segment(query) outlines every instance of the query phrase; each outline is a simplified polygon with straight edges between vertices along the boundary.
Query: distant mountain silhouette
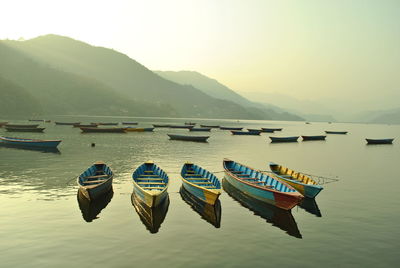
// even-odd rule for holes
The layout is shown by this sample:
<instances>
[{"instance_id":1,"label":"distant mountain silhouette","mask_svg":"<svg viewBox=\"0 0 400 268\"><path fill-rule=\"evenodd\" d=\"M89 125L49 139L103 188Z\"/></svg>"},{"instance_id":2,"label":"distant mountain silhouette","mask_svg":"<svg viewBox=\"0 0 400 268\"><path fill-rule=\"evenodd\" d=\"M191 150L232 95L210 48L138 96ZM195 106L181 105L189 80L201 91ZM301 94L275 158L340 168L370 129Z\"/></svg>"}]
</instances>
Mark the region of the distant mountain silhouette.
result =
<instances>
[{"instance_id":1,"label":"distant mountain silhouette","mask_svg":"<svg viewBox=\"0 0 400 268\"><path fill-rule=\"evenodd\" d=\"M208 95L218 99L222 99L231 101L243 106L254 113L263 114L266 119L268 118L276 120L305 120L297 115L289 113L288 112L273 105L259 103L251 101L242 96L231 89L215 80L195 71L180 71L176 72L172 71L153 71L164 78L183 85L192 86L200 90Z\"/></svg>"}]
</instances>

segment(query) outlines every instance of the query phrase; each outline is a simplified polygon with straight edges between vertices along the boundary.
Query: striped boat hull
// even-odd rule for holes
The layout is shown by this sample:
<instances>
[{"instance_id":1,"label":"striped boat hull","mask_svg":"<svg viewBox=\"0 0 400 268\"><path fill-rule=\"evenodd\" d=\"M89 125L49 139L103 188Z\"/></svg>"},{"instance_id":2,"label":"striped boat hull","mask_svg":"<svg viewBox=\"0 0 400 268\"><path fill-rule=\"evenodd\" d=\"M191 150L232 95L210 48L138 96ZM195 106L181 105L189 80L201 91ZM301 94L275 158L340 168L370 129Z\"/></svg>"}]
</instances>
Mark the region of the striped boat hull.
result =
<instances>
[{"instance_id":1,"label":"striped boat hull","mask_svg":"<svg viewBox=\"0 0 400 268\"><path fill-rule=\"evenodd\" d=\"M6 145L9 146L32 147L37 148L56 148L61 141L62 140L42 140L24 139L8 137L0 137L0 144Z\"/></svg>"}]
</instances>

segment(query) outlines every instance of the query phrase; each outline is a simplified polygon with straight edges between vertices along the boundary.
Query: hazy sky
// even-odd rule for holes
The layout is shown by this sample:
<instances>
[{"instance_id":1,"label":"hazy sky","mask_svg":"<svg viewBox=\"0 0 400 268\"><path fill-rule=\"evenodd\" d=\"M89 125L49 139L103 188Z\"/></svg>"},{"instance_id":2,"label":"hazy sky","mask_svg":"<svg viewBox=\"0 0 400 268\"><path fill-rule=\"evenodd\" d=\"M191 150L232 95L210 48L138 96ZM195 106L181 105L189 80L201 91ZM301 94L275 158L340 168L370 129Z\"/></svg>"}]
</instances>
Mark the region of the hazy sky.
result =
<instances>
[{"instance_id":1,"label":"hazy sky","mask_svg":"<svg viewBox=\"0 0 400 268\"><path fill-rule=\"evenodd\" d=\"M48 0L6 1L0 0L0 38L16 39L20 37L29 38L51 33L69 36L95 45L113 48L126 54L151 69L160 70L195 70L218 80L235 90L244 91L277 92L305 99L336 97L352 99L370 100L380 95L393 102L394 97L400 97L400 0L295 0L240 0L166 0L118 1Z\"/></svg>"}]
</instances>

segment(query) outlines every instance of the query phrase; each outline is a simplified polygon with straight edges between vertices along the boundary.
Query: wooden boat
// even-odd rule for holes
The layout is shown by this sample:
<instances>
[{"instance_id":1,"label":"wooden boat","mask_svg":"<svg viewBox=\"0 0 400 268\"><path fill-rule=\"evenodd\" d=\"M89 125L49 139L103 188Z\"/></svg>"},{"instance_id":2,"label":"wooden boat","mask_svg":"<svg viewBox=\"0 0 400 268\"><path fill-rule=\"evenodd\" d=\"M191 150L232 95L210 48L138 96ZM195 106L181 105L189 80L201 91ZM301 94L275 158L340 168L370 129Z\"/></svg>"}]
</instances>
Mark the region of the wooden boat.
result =
<instances>
[{"instance_id":1,"label":"wooden boat","mask_svg":"<svg viewBox=\"0 0 400 268\"><path fill-rule=\"evenodd\" d=\"M347 131L325 131L326 134L339 134L344 135L348 133Z\"/></svg>"},{"instance_id":2,"label":"wooden boat","mask_svg":"<svg viewBox=\"0 0 400 268\"><path fill-rule=\"evenodd\" d=\"M6 137L0 136L0 144L4 145L13 146L27 147L48 148L56 148L62 140L49 140L31 139L27 139L11 137Z\"/></svg>"},{"instance_id":3,"label":"wooden boat","mask_svg":"<svg viewBox=\"0 0 400 268\"><path fill-rule=\"evenodd\" d=\"M132 175L133 181L133 190L136 195L143 203L149 207L156 207L165 199L168 194L167 189L168 189L169 179L167 174L153 162L149 161L150 162L146 162L137 168Z\"/></svg>"},{"instance_id":4,"label":"wooden boat","mask_svg":"<svg viewBox=\"0 0 400 268\"><path fill-rule=\"evenodd\" d=\"M275 143L282 142L297 142L297 141L299 137L299 136L282 137L274 137L270 136L271 142L277 142Z\"/></svg>"},{"instance_id":5,"label":"wooden boat","mask_svg":"<svg viewBox=\"0 0 400 268\"><path fill-rule=\"evenodd\" d=\"M55 125L73 125L80 124L80 122L57 122L56 120Z\"/></svg>"},{"instance_id":6,"label":"wooden boat","mask_svg":"<svg viewBox=\"0 0 400 268\"><path fill-rule=\"evenodd\" d=\"M262 128L261 131L261 132L266 133L274 133L275 130Z\"/></svg>"},{"instance_id":7,"label":"wooden boat","mask_svg":"<svg viewBox=\"0 0 400 268\"><path fill-rule=\"evenodd\" d=\"M209 128L220 128L220 126L218 125L201 125L203 124L199 125L202 127Z\"/></svg>"},{"instance_id":8,"label":"wooden boat","mask_svg":"<svg viewBox=\"0 0 400 268\"><path fill-rule=\"evenodd\" d=\"M284 231L289 235L298 238L303 238L299 230L296 222L291 212L261 201L250 196L241 191L236 188L225 179L223 179L222 184L223 188L228 194L230 196L242 206L252 211L255 215L260 217L264 219L273 226L279 228Z\"/></svg>"},{"instance_id":9,"label":"wooden boat","mask_svg":"<svg viewBox=\"0 0 400 268\"><path fill-rule=\"evenodd\" d=\"M183 129L189 129L195 127L192 125L171 125L168 127L172 128Z\"/></svg>"},{"instance_id":10,"label":"wooden boat","mask_svg":"<svg viewBox=\"0 0 400 268\"><path fill-rule=\"evenodd\" d=\"M282 131L283 128L260 128L264 131L262 132L269 132L272 131L270 132L278 131Z\"/></svg>"},{"instance_id":11,"label":"wooden boat","mask_svg":"<svg viewBox=\"0 0 400 268\"><path fill-rule=\"evenodd\" d=\"M48 122L46 123L51 122L51 120L37 119L28 119L28 121L35 122Z\"/></svg>"},{"instance_id":12,"label":"wooden boat","mask_svg":"<svg viewBox=\"0 0 400 268\"><path fill-rule=\"evenodd\" d=\"M158 128L168 128L171 126L168 124L153 124L153 127Z\"/></svg>"},{"instance_id":13,"label":"wooden boat","mask_svg":"<svg viewBox=\"0 0 400 268\"><path fill-rule=\"evenodd\" d=\"M394 139L395 138L381 139L368 139L367 137L366 142L367 140L367 144L392 144Z\"/></svg>"},{"instance_id":14,"label":"wooden boat","mask_svg":"<svg viewBox=\"0 0 400 268\"><path fill-rule=\"evenodd\" d=\"M8 124L8 122L0 122L0 128Z\"/></svg>"},{"instance_id":15,"label":"wooden boat","mask_svg":"<svg viewBox=\"0 0 400 268\"><path fill-rule=\"evenodd\" d=\"M243 127L225 127L221 126L220 129L223 130L228 130L239 131L243 129Z\"/></svg>"},{"instance_id":16,"label":"wooden boat","mask_svg":"<svg viewBox=\"0 0 400 268\"><path fill-rule=\"evenodd\" d=\"M301 136L304 142L305 141L321 140L325 140L326 136L327 135L318 135L314 136Z\"/></svg>"},{"instance_id":17,"label":"wooden boat","mask_svg":"<svg viewBox=\"0 0 400 268\"><path fill-rule=\"evenodd\" d=\"M74 128L87 127L98 127L98 125L96 124L90 123L92 124L82 124L78 123L80 124L74 124L73 126Z\"/></svg>"},{"instance_id":18,"label":"wooden boat","mask_svg":"<svg viewBox=\"0 0 400 268\"><path fill-rule=\"evenodd\" d=\"M194 126L197 124L193 122L185 122L184 124L187 125Z\"/></svg>"},{"instance_id":19,"label":"wooden boat","mask_svg":"<svg viewBox=\"0 0 400 268\"><path fill-rule=\"evenodd\" d=\"M303 196L291 186L287 184L274 175L270 174L267 174L244 165L228 159L224 159L223 164L225 172L225 179L233 186L247 195L259 200L276 206L285 210L289 210L302 201Z\"/></svg>"},{"instance_id":20,"label":"wooden boat","mask_svg":"<svg viewBox=\"0 0 400 268\"><path fill-rule=\"evenodd\" d=\"M96 162L79 176L77 179L77 183L80 188L80 190L85 197L89 200L94 200L102 196L111 190L112 186L113 174L112 170L103 162L99 161Z\"/></svg>"},{"instance_id":21,"label":"wooden boat","mask_svg":"<svg viewBox=\"0 0 400 268\"><path fill-rule=\"evenodd\" d=\"M211 128L197 128L193 127L195 128L190 128L189 131L204 132L210 132L211 130Z\"/></svg>"},{"instance_id":22,"label":"wooden boat","mask_svg":"<svg viewBox=\"0 0 400 268\"><path fill-rule=\"evenodd\" d=\"M122 125L138 125L138 122L122 122Z\"/></svg>"},{"instance_id":23,"label":"wooden boat","mask_svg":"<svg viewBox=\"0 0 400 268\"><path fill-rule=\"evenodd\" d=\"M213 206L218 199L221 193L221 187L220 183L218 179L215 175L208 171L192 163L185 163L181 170L182 183L184 188L199 199Z\"/></svg>"},{"instance_id":24,"label":"wooden boat","mask_svg":"<svg viewBox=\"0 0 400 268\"><path fill-rule=\"evenodd\" d=\"M248 129L250 128L246 129L250 132L260 133L263 131L260 129Z\"/></svg>"},{"instance_id":25,"label":"wooden boat","mask_svg":"<svg viewBox=\"0 0 400 268\"><path fill-rule=\"evenodd\" d=\"M318 185L318 183L308 176L299 172L296 172L286 167L274 163L270 163L269 165L272 172L278 176L288 184L290 185L303 195L309 198L315 198L323 188L322 186Z\"/></svg>"},{"instance_id":26,"label":"wooden boat","mask_svg":"<svg viewBox=\"0 0 400 268\"><path fill-rule=\"evenodd\" d=\"M38 124L6 124L5 127L16 128L36 128L40 125Z\"/></svg>"},{"instance_id":27,"label":"wooden boat","mask_svg":"<svg viewBox=\"0 0 400 268\"><path fill-rule=\"evenodd\" d=\"M232 135L260 135L261 132L244 131L243 131L231 131Z\"/></svg>"},{"instance_id":28,"label":"wooden boat","mask_svg":"<svg viewBox=\"0 0 400 268\"><path fill-rule=\"evenodd\" d=\"M141 128L131 127L127 127L125 130L129 132L151 132L154 130L154 126L153 128Z\"/></svg>"},{"instance_id":29,"label":"wooden boat","mask_svg":"<svg viewBox=\"0 0 400 268\"><path fill-rule=\"evenodd\" d=\"M43 132L45 128L31 127L9 127L7 124L5 127L6 131L11 132Z\"/></svg>"},{"instance_id":30,"label":"wooden boat","mask_svg":"<svg viewBox=\"0 0 400 268\"><path fill-rule=\"evenodd\" d=\"M106 126L115 126L119 124L118 122L114 123L116 122L101 122L97 123L93 123L91 124L96 124Z\"/></svg>"},{"instance_id":31,"label":"wooden boat","mask_svg":"<svg viewBox=\"0 0 400 268\"><path fill-rule=\"evenodd\" d=\"M196 212L205 220L217 228L220 228L221 218L221 204L220 200L217 200L215 204L211 205L199 199L195 196L193 195L189 192L182 186L179 191L182 199Z\"/></svg>"},{"instance_id":32,"label":"wooden boat","mask_svg":"<svg viewBox=\"0 0 400 268\"><path fill-rule=\"evenodd\" d=\"M82 133L126 133L126 128L107 128L89 127L80 127Z\"/></svg>"},{"instance_id":33,"label":"wooden boat","mask_svg":"<svg viewBox=\"0 0 400 268\"><path fill-rule=\"evenodd\" d=\"M185 135L167 134L171 140L178 140L187 141L202 142L206 142L209 137L210 136L197 136Z\"/></svg>"},{"instance_id":34,"label":"wooden boat","mask_svg":"<svg viewBox=\"0 0 400 268\"><path fill-rule=\"evenodd\" d=\"M98 219L98 216L103 209L108 205L112 198L114 193L112 187L108 192L96 199L91 201L86 198L80 189L78 190L77 195L78 204L82 214L83 219L87 222L91 222L96 219Z\"/></svg>"},{"instance_id":35,"label":"wooden boat","mask_svg":"<svg viewBox=\"0 0 400 268\"><path fill-rule=\"evenodd\" d=\"M135 193L132 193L131 197L131 201L139 217L142 222L151 233L157 233L159 230L166 216L169 206L170 200L168 194L165 198L158 206L154 207L149 207L141 201Z\"/></svg>"}]
</instances>

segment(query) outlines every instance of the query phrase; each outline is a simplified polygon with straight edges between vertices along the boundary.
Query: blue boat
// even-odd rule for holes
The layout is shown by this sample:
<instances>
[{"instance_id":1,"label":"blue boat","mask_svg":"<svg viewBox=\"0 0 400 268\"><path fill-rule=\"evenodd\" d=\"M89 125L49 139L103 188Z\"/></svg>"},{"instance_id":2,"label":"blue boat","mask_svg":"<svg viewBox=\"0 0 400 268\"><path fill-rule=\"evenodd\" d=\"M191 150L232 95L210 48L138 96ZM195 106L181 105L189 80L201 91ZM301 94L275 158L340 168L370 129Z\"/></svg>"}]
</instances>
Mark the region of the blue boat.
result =
<instances>
[{"instance_id":1,"label":"blue boat","mask_svg":"<svg viewBox=\"0 0 400 268\"><path fill-rule=\"evenodd\" d=\"M80 187L79 189L86 198L91 201L99 198L109 192L112 188L113 172L104 162L99 161L96 162L79 176L77 179L77 183Z\"/></svg>"},{"instance_id":2,"label":"blue boat","mask_svg":"<svg viewBox=\"0 0 400 268\"><path fill-rule=\"evenodd\" d=\"M240 191L249 196L264 202L289 211L291 209L302 201L303 197L298 191L275 176L271 174L267 174L260 171L228 159L224 159L223 164L225 172L225 178L229 183Z\"/></svg>"},{"instance_id":3,"label":"blue boat","mask_svg":"<svg viewBox=\"0 0 400 268\"><path fill-rule=\"evenodd\" d=\"M221 126L220 129L223 130L230 130L239 131L243 129L243 127L225 127Z\"/></svg>"},{"instance_id":4,"label":"blue boat","mask_svg":"<svg viewBox=\"0 0 400 268\"><path fill-rule=\"evenodd\" d=\"M0 136L0 144L10 146L30 147L41 148L56 148L61 141L62 140L49 140L31 139L27 139L11 137L6 137Z\"/></svg>"},{"instance_id":5,"label":"blue boat","mask_svg":"<svg viewBox=\"0 0 400 268\"><path fill-rule=\"evenodd\" d=\"M281 179L290 185L306 197L311 198L315 198L318 194L323 188L322 186L318 185L318 183L310 177L304 174L299 172L295 172L295 171L281 165L273 163L270 163L269 165L272 172L277 175Z\"/></svg>"},{"instance_id":6,"label":"blue boat","mask_svg":"<svg viewBox=\"0 0 400 268\"><path fill-rule=\"evenodd\" d=\"M181 174L183 186L186 190L199 199L211 205L214 205L218 199L221 193L221 187L220 183L218 179L215 175L208 171L192 163L185 163L181 170Z\"/></svg>"},{"instance_id":7,"label":"blue boat","mask_svg":"<svg viewBox=\"0 0 400 268\"><path fill-rule=\"evenodd\" d=\"M161 203L168 195L167 188L168 190L169 179L167 174L152 161L148 161L139 166L132 174L133 182L133 189L135 194L146 206L151 207L155 207Z\"/></svg>"},{"instance_id":8,"label":"blue boat","mask_svg":"<svg viewBox=\"0 0 400 268\"><path fill-rule=\"evenodd\" d=\"M309 136L303 136L305 135L301 136L304 142L305 141L310 141L321 140L325 140L326 136L327 135L323 135Z\"/></svg>"},{"instance_id":9,"label":"blue boat","mask_svg":"<svg viewBox=\"0 0 400 268\"><path fill-rule=\"evenodd\" d=\"M299 136L282 137L274 137L270 136L271 142L275 143L282 142L297 142L297 141L299 137Z\"/></svg>"},{"instance_id":10,"label":"blue boat","mask_svg":"<svg viewBox=\"0 0 400 268\"><path fill-rule=\"evenodd\" d=\"M367 138L367 140L366 138L367 144L392 144L394 139L395 138L381 139L371 139Z\"/></svg>"}]
</instances>

